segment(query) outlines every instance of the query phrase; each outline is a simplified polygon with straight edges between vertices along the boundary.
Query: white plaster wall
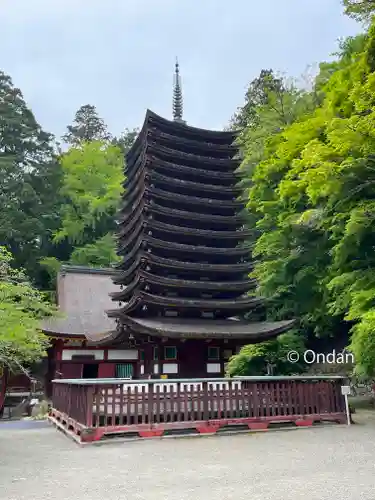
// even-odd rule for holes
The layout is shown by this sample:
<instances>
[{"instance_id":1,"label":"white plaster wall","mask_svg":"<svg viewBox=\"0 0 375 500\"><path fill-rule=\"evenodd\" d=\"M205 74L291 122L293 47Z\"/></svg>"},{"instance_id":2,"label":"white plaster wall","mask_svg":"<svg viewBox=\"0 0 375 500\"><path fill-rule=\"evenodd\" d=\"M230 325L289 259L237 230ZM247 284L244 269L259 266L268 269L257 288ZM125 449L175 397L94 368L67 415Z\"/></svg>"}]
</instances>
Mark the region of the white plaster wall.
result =
<instances>
[{"instance_id":1,"label":"white plaster wall","mask_svg":"<svg viewBox=\"0 0 375 500\"><path fill-rule=\"evenodd\" d=\"M166 374L177 374L178 372L178 364L176 363L164 363L163 366L163 373Z\"/></svg>"},{"instance_id":2,"label":"white plaster wall","mask_svg":"<svg viewBox=\"0 0 375 500\"><path fill-rule=\"evenodd\" d=\"M65 361L72 360L72 356L90 356L94 355L96 360L103 360L104 358L104 352L103 350L91 349L63 349L62 352L62 360Z\"/></svg>"},{"instance_id":3,"label":"white plaster wall","mask_svg":"<svg viewBox=\"0 0 375 500\"><path fill-rule=\"evenodd\" d=\"M207 363L207 373L220 373L221 371L221 364L219 363Z\"/></svg>"},{"instance_id":4,"label":"white plaster wall","mask_svg":"<svg viewBox=\"0 0 375 500\"><path fill-rule=\"evenodd\" d=\"M108 352L108 360L138 360L138 350L134 349L121 350L109 349Z\"/></svg>"}]
</instances>

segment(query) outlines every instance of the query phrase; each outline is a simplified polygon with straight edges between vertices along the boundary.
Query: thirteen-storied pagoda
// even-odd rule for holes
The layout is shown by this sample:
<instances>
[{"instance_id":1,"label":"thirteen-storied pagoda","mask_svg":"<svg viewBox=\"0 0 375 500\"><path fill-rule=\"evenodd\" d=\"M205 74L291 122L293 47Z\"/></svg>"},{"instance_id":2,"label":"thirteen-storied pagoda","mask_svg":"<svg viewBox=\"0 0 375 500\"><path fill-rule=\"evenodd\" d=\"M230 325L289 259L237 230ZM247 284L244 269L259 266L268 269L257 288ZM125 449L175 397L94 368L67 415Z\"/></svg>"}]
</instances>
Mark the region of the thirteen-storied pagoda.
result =
<instances>
[{"instance_id":1,"label":"thirteen-storied pagoda","mask_svg":"<svg viewBox=\"0 0 375 500\"><path fill-rule=\"evenodd\" d=\"M250 248L245 243L249 234L240 214L243 208L237 183L239 162L234 132L211 131L190 127L182 120L182 94L177 64L173 106L174 121L169 121L148 110L141 132L126 158L124 199L119 227L119 254L123 258L117 270L64 266L58 276L57 285L58 304L65 317L44 322L44 330L52 339L46 375L47 381L56 376L66 378L117 377L158 377L181 378L223 376L227 360L243 345L269 339L290 328L292 321L270 323L256 321L262 301L250 294L255 285L248 275L252 267ZM245 313L251 320L244 321Z\"/></svg>"},{"instance_id":2,"label":"thirteen-storied pagoda","mask_svg":"<svg viewBox=\"0 0 375 500\"><path fill-rule=\"evenodd\" d=\"M119 253L122 257L119 273L114 280L122 289L112 294L113 300L120 302L120 307L107 313L118 322L118 340L132 340L143 348L144 375L168 374L177 377L196 377L222 375L226 361L242 345L272 338L290 327L291 322L250 322L239 318L261 306L262 300L249 294L255 283L248 277L252 266L250 248L244 243L249 234L240 213L243 209L238 184L238 148L234 144L236 133L204 130L186 125L182 118L182 97L178 64L176 64L173 107L174 121L169 121L148 110L140 134L126 157L126 179L119 234Z\"/></svg>"}]
</instances>

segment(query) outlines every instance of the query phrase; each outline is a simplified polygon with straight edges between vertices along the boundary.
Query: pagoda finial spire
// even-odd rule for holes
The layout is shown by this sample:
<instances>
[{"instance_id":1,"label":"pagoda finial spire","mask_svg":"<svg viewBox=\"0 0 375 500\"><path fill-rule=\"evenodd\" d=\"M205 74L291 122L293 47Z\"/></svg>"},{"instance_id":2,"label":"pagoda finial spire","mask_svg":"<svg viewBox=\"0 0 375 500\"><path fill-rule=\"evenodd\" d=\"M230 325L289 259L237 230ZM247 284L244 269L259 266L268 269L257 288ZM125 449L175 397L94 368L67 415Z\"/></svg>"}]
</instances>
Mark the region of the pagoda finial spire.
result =
<instances>
[{"instance_id":1,"label":"pagoda finial spire","mask_svg":"<svg viewBox=\"0 0 375 500\"><path fill-rule=\"evenodd\" d=\"M184 123L183 118L183 101L181 81L179 70L179 64L176 56L175 71L174 78L173 101L173 119L177 122Z\"/></svg>"}]
</instances>

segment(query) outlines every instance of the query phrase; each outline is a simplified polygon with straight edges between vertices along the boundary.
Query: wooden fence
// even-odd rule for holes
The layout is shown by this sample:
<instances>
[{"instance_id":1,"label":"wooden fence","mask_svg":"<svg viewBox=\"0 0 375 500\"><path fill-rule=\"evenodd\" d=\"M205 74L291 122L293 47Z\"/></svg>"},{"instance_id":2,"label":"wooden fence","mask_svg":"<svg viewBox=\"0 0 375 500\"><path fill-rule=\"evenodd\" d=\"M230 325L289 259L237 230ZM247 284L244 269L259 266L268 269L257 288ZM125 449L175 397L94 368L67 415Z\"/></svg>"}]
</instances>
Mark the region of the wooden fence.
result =
<instances>
[{"instance_id":1,"label":"wooden fence","mask_svg":"<svg viewBox=\"0 0 375 500\"><path fill-rule=\"evenodd\" d=\"M53 381L53 393L50 420L57 425L72 433L80 441L95 441L111 434L135 434L142 437L160 436L173 430L183 431L189 429L204 433L214 433L223 427L244 425L251 429L267 429L271 424L292 422L299 426L313 425L314 422L329 421L344 423L346 419L344 398L341 394L342 377L325 377L247 377L231 379L212 379L172 380L164 382L158 380L134 381L119 379L79 379L75 380L61 379Z\"/></svg>"}]
</instances>

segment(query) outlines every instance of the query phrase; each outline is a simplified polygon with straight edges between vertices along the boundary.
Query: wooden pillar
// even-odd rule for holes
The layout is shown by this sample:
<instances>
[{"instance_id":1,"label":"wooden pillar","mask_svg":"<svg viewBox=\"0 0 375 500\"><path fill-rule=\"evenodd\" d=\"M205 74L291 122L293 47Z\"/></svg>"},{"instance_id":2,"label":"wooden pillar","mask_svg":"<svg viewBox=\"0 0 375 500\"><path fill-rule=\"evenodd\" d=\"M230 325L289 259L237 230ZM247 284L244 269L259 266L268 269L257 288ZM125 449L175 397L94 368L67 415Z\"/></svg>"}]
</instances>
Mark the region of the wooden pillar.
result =
<instances>
[{"instance_id":1,"label":"wooden pillar","mask_svg":"<svg viewBox=\"0 0 375 500\"><path fill-rule=\"evenodd\" d=\"M62 352L64 347L64 343L63 339L57 339L55 343L55 354L57 362L62 360Z\"/></svg>"},{"instance_id":2,"label":"wooden pillar","mask_svg":"<svg viewBox=\"0 0 375 500\"><path fill-rule=\"evenodd\" d=\"M47 350L47 372L45 378L45 394L47 398L52 398L52 381L55 377L56 369L56 355L55 342L53 341L51 346Z\"/></svg>"},{"instance_id":3,"label":"wooden pillar","mask_svg":"<svg viewBox=\"0 0 375 500\"><path fill-rule=\"evenodd\" d=\"M154 373L154 362L153 357L154 345L148 342L146 343L145 343L143 347L144 353L144 377L142 378L151 378Z\"/></svg>"},{"instance_id":4,"label":"wooden pillar","mask_svg":"<svg viewBox=\"0 0 375 500\"><path fill-rule=\"evenodd\" d=\"M52 352L53 354L55 363L54 364L54 372L52 378L62 378L62 352L64 347L64 343L63 339L58 339L53 343L54 347Z\"/></svg>"}]
</instances>

